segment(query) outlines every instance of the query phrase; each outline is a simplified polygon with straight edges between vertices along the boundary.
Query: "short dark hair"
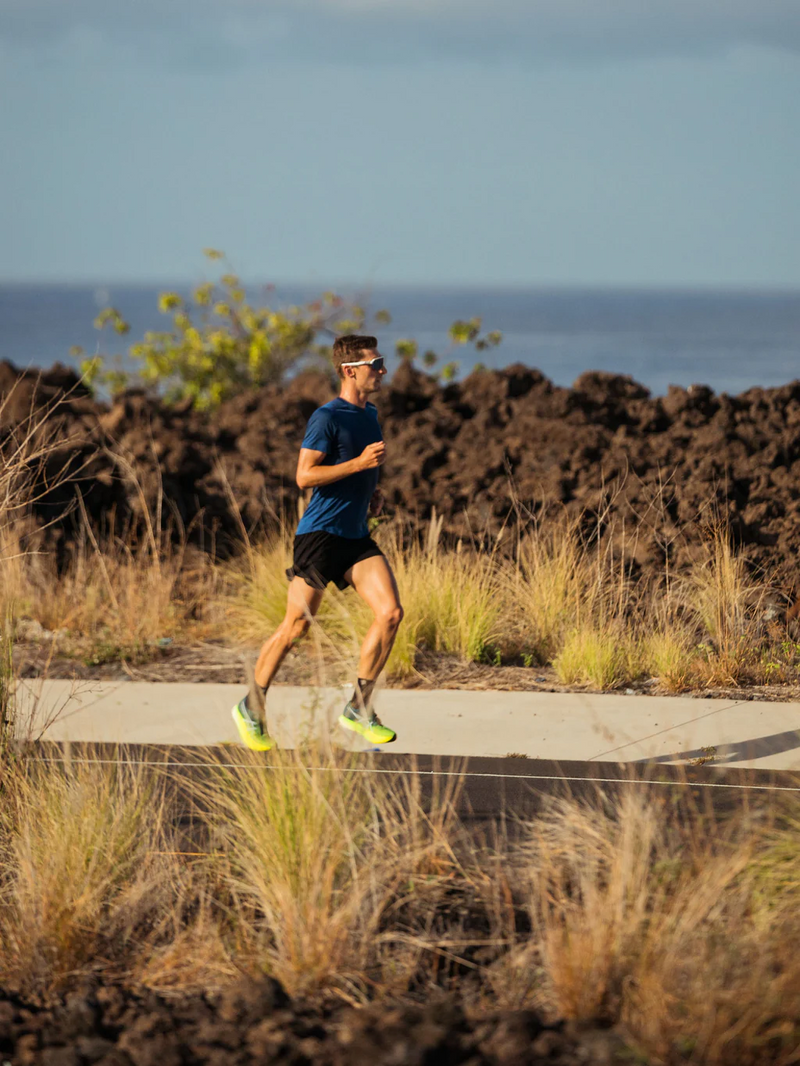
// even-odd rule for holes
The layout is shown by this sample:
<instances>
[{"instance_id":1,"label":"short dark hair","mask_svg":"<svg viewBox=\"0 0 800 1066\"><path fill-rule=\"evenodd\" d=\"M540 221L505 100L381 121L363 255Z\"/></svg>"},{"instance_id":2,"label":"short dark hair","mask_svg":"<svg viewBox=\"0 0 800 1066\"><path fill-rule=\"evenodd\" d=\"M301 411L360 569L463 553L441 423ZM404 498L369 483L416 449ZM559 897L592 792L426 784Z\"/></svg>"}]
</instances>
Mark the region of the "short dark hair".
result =
<instances>
[{"instance_id":1,"label":"short dark hair","mask_svg":"<svg viewBox=\"0 0 800 1066\"><path fill-rule=\"evenodd\" d=\"M353 361L358 361L361 351L377 349L378 342L375 336L367 335L347 334L337 338L333 344L332 359L335 368L339 376L343 378L342 363Z\"/></svg>"}]
</instances>

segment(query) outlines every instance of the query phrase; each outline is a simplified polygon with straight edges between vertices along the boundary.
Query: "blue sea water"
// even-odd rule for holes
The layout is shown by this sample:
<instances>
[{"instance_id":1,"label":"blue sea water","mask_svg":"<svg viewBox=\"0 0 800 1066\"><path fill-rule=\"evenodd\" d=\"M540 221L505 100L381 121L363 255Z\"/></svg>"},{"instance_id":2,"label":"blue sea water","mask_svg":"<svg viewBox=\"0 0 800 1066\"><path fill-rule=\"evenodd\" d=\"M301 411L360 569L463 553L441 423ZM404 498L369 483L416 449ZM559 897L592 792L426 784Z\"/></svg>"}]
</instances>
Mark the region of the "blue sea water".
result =
<instances>
[{"instance_id":1,"label":"blue sea water","mask_svg":"<svg viewBox=\"0 0 800 1066\"><path fill-rule=\"evenodd\" d=\"M440 355L438 366L456 360L461 377L478 361L495 368L519 362L538 368L558 385L569 385L585 370L600 370L630 375L657 395L665 393L669 385L706 384L718 392L738 393L752 386L775 387L800 377L800 291L698 291L450 288L376 288L366 295L343 289L342 296L360 296L370 311L387 308L393 317L390 325L376 327L382 351L391 357L396 339L411 337L418 341L420 353L432 348ZM168 286L0 285L0 357L21 366L49 367L56 361L76 366L79 360L69 355L70 346L79 345L89 353L125 353L128 345L141 338L146 329L166 329L170 320L156 310L157 293ZM452 348L446 335L452 320L480 316L485 330L502 330L504 340L497 349L478 352L471 346ZM249 295L282 306L317 298L320 288L278 287L268 294L251 286ZM95 330L92 324L99 307L114 305L132 326L126 338ZM175 286L176 291L188 293L188 286Z\"/></svg>"}]
</instances>

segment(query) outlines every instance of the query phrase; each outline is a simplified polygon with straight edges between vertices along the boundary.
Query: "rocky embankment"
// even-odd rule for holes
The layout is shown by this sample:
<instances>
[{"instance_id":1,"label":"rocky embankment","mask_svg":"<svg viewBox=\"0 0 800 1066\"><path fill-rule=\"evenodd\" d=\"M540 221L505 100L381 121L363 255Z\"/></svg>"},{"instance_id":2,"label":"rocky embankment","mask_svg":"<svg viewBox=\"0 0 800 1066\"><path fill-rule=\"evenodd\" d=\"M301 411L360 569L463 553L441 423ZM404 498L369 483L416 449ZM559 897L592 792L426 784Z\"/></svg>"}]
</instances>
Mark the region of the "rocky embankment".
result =
<instances>
[{"instance_id":1,"label":"rocky embankment","mask_svg":"<svg viewBox=\"0 0 800 1066\"><path fill-rule=\"evenodd\" d=\"M377 1003L359 1010L339 1003L315 1004L291 1000L276 981L263 979L216 994L165 997L95 982L93 988L74 991L46 1006L38 1006L0 991L0 1055L19 1066L179 1066L183 1063L235 1066L253 1063L292 1066L452 1066L572 1066L628 1062L631 1056L613 1030L586 1028L578 1034L559 1025L546 1026L532 1010L505 1010L468 1016L453 995L436 994L423 1005Z\"/></svg>"},{"instance_id":2,"label":"rocky embankment","mask_svg":"<svg viewBox=\"0 0 800 1066\"><path fill-rule=\"evenodd\" d=\"M766 567L791 589L800 539L800 381L775 389L752 389L738 396L716 395L704 386L671 389L667 397L655 398L629 377L586 372L569 389L556 386L536 370L520 365L472 374L462 382L445 386L403 364L377 400L388 449L381 479L390 512L422 527L435 509L449 537L495 536L511 513L525 521L547 509L601 518L601 528L623 543L636 565L645 571L662 567L667 554L675 566L692 556L718 515L754 565ZM109 405L94 400L69 370L58 367L41 375L0 363L0 437L7 441L33 411L55 404L45 427L58 446L39 472L35 515L51 544L69 546L80 526L75 490L80 489L88 516L97 528L143 528L144 509L206 548L225 553L248 531L295 522L299 493L293 479L302 431L311 412L334 394L331 382L319 374L304 374L282 388L271 387L231 400L212 415L192 411L187 405L170 408L142 393L128 392Z\"/></svg>"}]
</instances>

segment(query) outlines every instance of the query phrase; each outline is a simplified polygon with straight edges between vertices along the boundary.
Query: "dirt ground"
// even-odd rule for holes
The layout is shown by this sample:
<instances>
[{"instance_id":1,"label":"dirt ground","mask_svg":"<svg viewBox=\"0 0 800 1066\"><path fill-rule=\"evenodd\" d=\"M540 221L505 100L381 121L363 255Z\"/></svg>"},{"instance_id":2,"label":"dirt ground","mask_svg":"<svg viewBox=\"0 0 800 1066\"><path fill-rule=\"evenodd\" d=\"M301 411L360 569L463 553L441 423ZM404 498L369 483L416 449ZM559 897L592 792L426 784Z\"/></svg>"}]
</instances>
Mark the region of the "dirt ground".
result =
<instances>
[{"instance_id":1,"label":"dirt ground","mask_svg":"<svg viewBox=\"0 0 800 1066\"><path fill-rule=\"evenodd\" d=\"M14 646L15 676L89 680L206 683L245 683L248 665L255 662L257 648L235 649L219 643L208 643L184 647L176 646L160 650L156 658L140 663L114 661L101 664L88 664L79 660L54 657L41 645L21 643ZM600 690L560 684L552 667L495 666L476 663L463 663L454 657L423 652L418 656L416 673L408 677L384 682L388 688L552 692L587 692ZM320 683L321 673L327 685L343 684L353 679L350 665L342 660L329 660L321 665L301 650L292 650L281 668L276 684L313 686ZM680 693L687 697L786 702L800 702L800 685L794 684L701 688ZM634 683L616 691L627 695L673 695L653 679Z\"/></svg>"},{"instance_id":2,"label":"dirt ground","mask_svg":"<svg viewBox=\"0 0 800 1066\"><path fill-rule=\"evenodd\" d=\"M588 1028L579 1033L559 1024L548 1026L531 1010L467 1012L455 996L439 992L422 1003L379 1003L357 1010L338 999L315 1003L291 1000L276 981L264 977L218 994L164 997L97 981L46 1006L25 1002L0 989L0 1055L15 1066L176 1066L187 1063L212 1066L236 1066L253 1063L292 1066L513 1066L572 1066L631 1062L620 1037L610 1030Z\"/></svg>"}]
</instances>

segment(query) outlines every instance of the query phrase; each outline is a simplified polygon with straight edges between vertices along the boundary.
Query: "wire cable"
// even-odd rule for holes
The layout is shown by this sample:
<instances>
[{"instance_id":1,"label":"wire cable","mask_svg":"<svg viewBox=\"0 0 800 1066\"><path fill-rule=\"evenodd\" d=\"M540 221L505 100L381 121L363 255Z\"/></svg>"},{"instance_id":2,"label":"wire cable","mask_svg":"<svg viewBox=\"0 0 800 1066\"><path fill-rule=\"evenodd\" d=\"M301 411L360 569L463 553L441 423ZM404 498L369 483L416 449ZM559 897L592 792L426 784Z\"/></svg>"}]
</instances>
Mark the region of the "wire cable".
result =
<instances>
[{"instance_id":1,"label":"wire cable","mask_svg":"<svg viewBox=\"0 0 800 1066\"><path fill-rule=\"evenodd\" d=\"M394 775L411 775L437 777L469 777L518 781L563 782L610 784L629 784L675 786L699 788L793 792L800 792L800 786L711 782L700 782L635 778L587 777L563 775L527 774L504 774L470 770L458 771L363 767L275 766L254 764L144 760L41 757L39 761L64 764L77 763L104 765L122 765L149 766L166 768L243 769L263 771L291 770L313 772L331 772Z\"/></svg>"}]
</instances>

